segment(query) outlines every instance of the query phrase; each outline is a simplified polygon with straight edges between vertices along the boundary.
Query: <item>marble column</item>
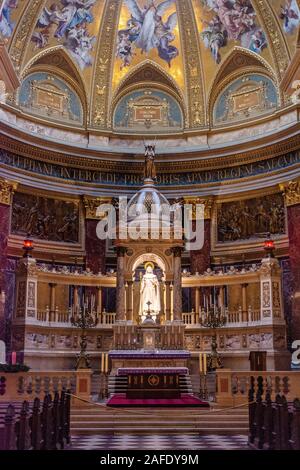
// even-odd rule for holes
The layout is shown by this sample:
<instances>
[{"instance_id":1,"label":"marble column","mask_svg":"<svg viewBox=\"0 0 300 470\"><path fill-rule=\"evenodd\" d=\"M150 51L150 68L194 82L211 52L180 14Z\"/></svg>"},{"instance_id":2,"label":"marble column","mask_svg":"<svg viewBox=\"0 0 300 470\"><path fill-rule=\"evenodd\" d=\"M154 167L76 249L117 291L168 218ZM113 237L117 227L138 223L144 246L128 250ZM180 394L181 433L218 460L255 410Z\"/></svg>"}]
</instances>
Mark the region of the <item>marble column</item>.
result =
<instances>
[{"instance_id":1,"label":"marble column","mask_svg":"<svg viewBox=\"0 0 300 470\"><path fill-rule=\"evenodd\" d=\"M78 286L73 286L74 290L73 291L73 306L76 307L78 306L80 302L79 301L79 297Z\"/></svg>"},{"instance_id":2,"label":"marble column","mask_svg":"<svg viewBox=\"0 0 300 470\"><path fill-rule=\"evenodd\" d=\"M291 323L292 331L291 330L292 340L300 339L300 248L300 204L287 207L289 241L289 252L291 272L292 282L292 314Z\"/></svg>"},{"instance_id":3,"label":"marble column","mask_svg":"<svg viewBox=\"0 0 300 470\"><path fill-rule=\"evenodd\" d=\"M117 272L116 295L116 321L122 321L126 320L125 292L125 280L124 276L125 272L125 261L126 247L117 247Z\"/></svg>"},{"instance_id":4,"label":"marble column","mask_svg":"<svg viewBox=\"0 0 300 470\"><path fill-rule=\"evenodd\" d=\"M56 303L55 296L56 284L54 283L49 283L50 291L50 310L49 314L50 316L49 321L56 321L55 314Z\"/></svg>"},{"instance_id":5,"label":"marble column","mask_svg":"<svg viewBox=\"0 0 300 470\"><path fill-rule=\"evenodd\" d=\"M6 326L5 305L6 279L7 256L8 240L9 232L10 214L13 194L18 184L0 178L0 340L6 340Z\"/></svg>"},{"instance_id":6,"label":"marble column","mask_svg":"<svg viewBox=\"0 0 300 470\"><path fill-rule=\"evenodd\" d=\"M200 287L196 287L195 290L195 323L198 324L200 320L199 319L200 300Z\"/></svg>"},{"instance_id":7,"label":"marble column","mask_svg":"<svg viewBox=\"0 0 300 470\"><path fill-rule=\"evenodd\" d=\"M132 321L133 321L133 281L128 281L127 284L127 297L126 295L127 303L127 314L126 316L127 320Z\"/></svg>"},{"instance_id":8,"label":"marble column","mask_svg":"<svg viewBox=\"0 0 300 470\"><path fill-rule=\"evenodd\" d=\"M85 243L86 255L85 260L86 268L89 268L92 272L96 274L100 272L105 274L106 264L105 256L106 252L106 240L100 240L97 236L96 231L98 220L90 220L86 219L85 224Z\"/></svg>"},{"instance_id":9,"label":"marble column","mask_svg":"<svg viewBox=\"0 0 300 470\"><path fill-rule=\"evenodd\" d=\"M182 282L181 263L182 247L174 247L173 250L173 264L174 268L173 273L174 278L173 283L173 321L182 321Z\"/></svg>"},{"instance_id":10,"label":"marble column","mask_svg":"<svg viewBox=\"0 0 300 470\"><path fill-rule=\"evenodd\" d=\"M192 274L198 273L202 274L210 267L211 263L210 257L211 253L211 221L213 205L213 199L187 198L184 203L192 204L195 209L193 211L193 218L192 223L193 231L197 230L196 229L196 205L200 204L204 205L204 242L203 247L198 250L192 250L190 253L191 266L191 270Z\"/></svg>"},{"instance_id":11,"label":"marble column","mask_svg":"<svg viewBox=\"0 0 300 470\"><path fill-rule=\"evenodd\" d=\"M211 246L210 234L211 220L204 220L204 244L202 249L196 250L192 250L190 253L191 267L191 271L193 275L197 273L202 274L209 268L211 264L210 260Z\"/></svg>"},{"instance_id":12,"label":"marble column","mask_svg":"<svg viewBox=\"0 0 300 470\"><path fill-rule=\"evenodd\" d=\"M85 261L86 267L96 274L100 272L105 273L106 265L106 240L99 239L96 232L98 223L105 214L98 214L97 211L100 205L110 203L111 199L109 198L92 198L84 197L83 201L85 208L85 246L86 254Z\"/></svg>"},{"instance_id":13,"label":"marble column","mask_svg":"<svg viewBox=\"0 0 300 470\"><path fill-rule=\"evenodd\" d=\"M197 250L190 250L190 259L191 273L194 274L198 273L203 274L211 265L211 216L213 200L211 199L189 198L185 198L185 203L192 204L194 209L193 208L193 213L192 228L194 232L196 229L196 204L204 204L204 242L203 247ZM196 292L194 287L192 290L192 302L196 311Z\"/></svg>"},{"instance_id":14,"label":"marble column","mask_svg":"<svg viewBox=\"0 0 300 470\"><path fill-rule=\"evenodd\" d=\"M97 313L98 321L100 320L101 323L102 307L102 287L100 286L98 287L97 288L97 307L96 309Z\"/></svg>"},{"instance_id":15,"label":"marble column","mask_svg":"<svg viewBox=\"0 0 300 470\"><path fill-rule=\"evenodd\" d=\"M225 286L220 286L219 290L218 299L218 307L222 309L224 308L225 302L225 297L224 299L225 295L224 296L225 292Z\"/></svg>"},{"instance_id":16,"label":"marble column","mask_svg":"<svg viewBox=\"0 0 300 470\"><path fill-rule=\"evenodd\" d=\"M165 284L165 290L166 288L165 295L165 319L166 321L170 321L171 319L171 283L167 281Z\"/></svg>"},{"instance_id":17,"label":"marble column","mask_svg":"<svg viewBox=\"0 0 300 470\"><path fill-rule=\"evenodd\" d=\"M287 209L288 228L289 246L289 254L292 284L292 300L291 317L289 322L291 330L290 333L292 342L294 340L300 339L300 248L300 181L292 181L285 185L280 185L280 188L283 192Z\"/></svg>"},{"instance_id":18,"label":"marble column","mask_svg":"<svg viewBox=\"0 0 300 470\"><path fill-rule=\"evenodd\" d=\"M248 320L248 314L247 297L247 288L248 284L247 283L243 283L242 286L242 321L247 322Z\"/></svg>"}]
</instances>

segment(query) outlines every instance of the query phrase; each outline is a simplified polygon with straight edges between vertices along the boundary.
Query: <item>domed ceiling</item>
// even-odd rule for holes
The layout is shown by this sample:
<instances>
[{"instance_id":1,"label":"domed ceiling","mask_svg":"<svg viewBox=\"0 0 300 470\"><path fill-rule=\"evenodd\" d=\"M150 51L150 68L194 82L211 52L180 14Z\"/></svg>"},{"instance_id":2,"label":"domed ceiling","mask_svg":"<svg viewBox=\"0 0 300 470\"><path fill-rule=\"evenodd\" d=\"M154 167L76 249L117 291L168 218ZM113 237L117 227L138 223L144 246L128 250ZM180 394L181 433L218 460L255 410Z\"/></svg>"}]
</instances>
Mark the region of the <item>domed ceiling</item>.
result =
<instances>
[{"instance_id":1,"label":"domed ceiling","mask_svg":"<svg viewBox=\"0 0 300 470\"><path fill-rule=\"evenodd\" d=\"M0 10L0 34L7 46L11 58L21 80L21 86L15 95L8 96L8 104L35 118L62 126L69 126L119 134L178 133L216 126L233 125L271 112L289 103L279 86L296 51L300 18L298 0L4 0Z\"/></svg>"}]
</instances>

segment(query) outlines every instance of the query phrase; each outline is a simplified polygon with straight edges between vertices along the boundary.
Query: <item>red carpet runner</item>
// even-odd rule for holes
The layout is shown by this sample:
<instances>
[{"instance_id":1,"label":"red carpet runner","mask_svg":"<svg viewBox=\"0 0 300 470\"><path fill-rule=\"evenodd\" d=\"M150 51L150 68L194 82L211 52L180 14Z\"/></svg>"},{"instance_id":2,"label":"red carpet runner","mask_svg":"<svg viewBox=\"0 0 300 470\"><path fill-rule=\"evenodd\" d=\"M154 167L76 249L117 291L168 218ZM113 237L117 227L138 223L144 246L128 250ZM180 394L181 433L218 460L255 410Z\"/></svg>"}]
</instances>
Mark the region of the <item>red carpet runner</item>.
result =
<instances>
[{"instance_id":1,"label":"red carpet runner","mask_svg":"<svg viewBox=\"0 0 300 470\"><path fill-rule=\"evenodd\" d=\"M107 401L107 406L112 407L205 407L205 408L209 407L209 403L202 400L194 396L187 394L182 394L181 398L171 399L132 399L126 398L126 394L116 394Z\"/></svg>"}]
</instances>

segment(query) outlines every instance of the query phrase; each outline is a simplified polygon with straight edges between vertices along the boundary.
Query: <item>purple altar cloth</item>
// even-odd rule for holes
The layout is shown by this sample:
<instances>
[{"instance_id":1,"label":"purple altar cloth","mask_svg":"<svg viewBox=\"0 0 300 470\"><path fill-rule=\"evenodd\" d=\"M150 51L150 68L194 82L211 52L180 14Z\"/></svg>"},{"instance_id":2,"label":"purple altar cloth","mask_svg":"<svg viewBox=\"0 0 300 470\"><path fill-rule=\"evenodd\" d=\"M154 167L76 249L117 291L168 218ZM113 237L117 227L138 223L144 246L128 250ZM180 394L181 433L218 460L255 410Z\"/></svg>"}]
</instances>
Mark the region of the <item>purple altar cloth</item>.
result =
<instances>
[{"instance_id":1,"label":"purple altar cloth","mask_svg":"<svg viewBox=\"0 0 300 470\"><path fill-rule=\"evenodd\" d=\"M142 368L119 368L117 374L118 376L122 376L132 374L137 374L135 375L142 374L170 374L187 375L188 373L188 369L183 367L162 367L154 368L148 367L150 368L144 367L146 368L140 367Z\"/></svg>"}]
</instances>

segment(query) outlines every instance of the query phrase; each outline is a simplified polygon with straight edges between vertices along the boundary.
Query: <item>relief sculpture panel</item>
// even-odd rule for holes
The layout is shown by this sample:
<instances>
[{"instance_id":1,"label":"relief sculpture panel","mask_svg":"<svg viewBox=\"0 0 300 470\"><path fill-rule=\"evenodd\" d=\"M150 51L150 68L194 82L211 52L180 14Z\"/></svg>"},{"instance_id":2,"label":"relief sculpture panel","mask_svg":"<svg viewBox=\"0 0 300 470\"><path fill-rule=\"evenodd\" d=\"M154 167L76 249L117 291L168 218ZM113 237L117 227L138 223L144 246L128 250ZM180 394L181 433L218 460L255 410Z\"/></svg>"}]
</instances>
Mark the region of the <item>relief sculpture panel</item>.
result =
<instances>
[{"instance_id":1,"label":"relief sculpture panel","mask_svg":"<svg viewBox=\"0 0 300 470\"><path fill-rule=\"evenodd\" d=\"M284 202L281 194L274 194L268 196L246 200L227 202L218 204L217 215L217 236L218 242L228 242L244 240L249 240L262 237L269 233L273 235L282 235L286 233Z\"/></svg>"},{"instance_id":2,"label":"relief sculpture panel","mask_svg":"<svg viewBox=\"0 0 300 470\"><path fill-rule=\"evenodd\" d=\"M28 234L35 238L52 241L60 242L75 243L79 242L79 208L78 203L52 199L34 195L19 193L15 193L13 200L11 233L18 235L25 236Z\"/></svg>"}]
</instances>

